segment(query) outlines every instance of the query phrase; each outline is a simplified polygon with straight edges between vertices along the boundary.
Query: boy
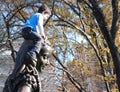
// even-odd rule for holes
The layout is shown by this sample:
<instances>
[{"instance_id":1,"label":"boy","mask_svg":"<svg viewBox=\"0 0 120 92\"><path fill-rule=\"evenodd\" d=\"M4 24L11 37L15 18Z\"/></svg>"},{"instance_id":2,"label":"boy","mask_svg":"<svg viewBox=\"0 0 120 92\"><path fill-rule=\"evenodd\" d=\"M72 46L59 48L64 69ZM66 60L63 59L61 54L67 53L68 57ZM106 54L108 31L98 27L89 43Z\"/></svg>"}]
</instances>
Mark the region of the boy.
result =
<instances>
[{"instance_id":1,"label":"boy","mask_svg":"<svg viewBox=\"0 0 120 92\"><path fill-rule=\"evenodd\" d=\"M23 27L22 30L22 35L25 40L32 40L33 42L33 48L29 51L27 53L30 57L32 60L37 61L36 54L37 53L39 53L41 46L40 42L41 44L41 38L44 40L48 39L47 38L44 32L43 23L43 22L47 20L51 13L49 8L45 5L41 5L38 11L38 13L34 14L26 23Z\"/></svg>"}]
</instances>

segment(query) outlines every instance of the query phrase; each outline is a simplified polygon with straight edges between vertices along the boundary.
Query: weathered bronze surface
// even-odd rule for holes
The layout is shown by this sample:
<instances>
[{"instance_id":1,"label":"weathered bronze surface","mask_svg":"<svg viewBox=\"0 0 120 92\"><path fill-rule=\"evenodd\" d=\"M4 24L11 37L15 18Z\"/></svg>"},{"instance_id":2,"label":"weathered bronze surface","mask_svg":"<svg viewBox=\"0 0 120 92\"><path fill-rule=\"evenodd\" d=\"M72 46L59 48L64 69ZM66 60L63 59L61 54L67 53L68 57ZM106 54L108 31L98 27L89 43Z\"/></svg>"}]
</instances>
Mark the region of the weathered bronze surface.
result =
<instances>
[{"instance_id":1,"label":"weathered bronze surface","mask_svg":"<svg viewBox=\"0 0 120 92\"><path fill-rule=\"evenodd\" d=\"M42 68L46 66L45 65L49 63L49 57L51 53L52 50L51 50L50 46L49 46L45 44L42 47L40 51L40 53L38 53L37 57L37 61L31 60L29 56L28 57L27 53L32 47L32 41L24 41L19 51L18 51L16 59L15 64L13 71L8 77L5 84L3 91L4 92L41 92L41 83L39 77L40 79L39 73L40 73Z\"/></svg>"}]
</instances>

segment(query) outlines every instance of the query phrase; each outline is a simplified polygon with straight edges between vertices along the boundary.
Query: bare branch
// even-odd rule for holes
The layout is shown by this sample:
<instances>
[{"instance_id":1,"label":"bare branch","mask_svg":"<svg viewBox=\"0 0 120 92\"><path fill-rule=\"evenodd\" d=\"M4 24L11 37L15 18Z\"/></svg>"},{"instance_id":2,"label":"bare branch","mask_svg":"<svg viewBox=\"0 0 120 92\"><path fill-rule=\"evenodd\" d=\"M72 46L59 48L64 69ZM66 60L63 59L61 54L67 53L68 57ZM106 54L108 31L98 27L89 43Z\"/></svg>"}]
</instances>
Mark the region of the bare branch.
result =
<instances>
[{"instance_id":1,"label":"bare branch","mask_svg":"<svg viewBox=\"0 0 120 92\"><path fill-rule=\"evenodd\" d=\"M117 31L118 21L119 17L118 8L118 0L112 0L112 4L113 16L111 30L110 31L113 38L115 40L116 33Z\"/></svg>"},{"instance_id":2,"label":"bare branch","mask_svg":"<svg viewBox=\"0 0 120 92\"><path fill-rule=\"evenodd\" d=\"M54 13L53 14L54 10L55 0L53 0L52 8L50 17L48 18L44 25L45 27L46 25L49 21L53 15Z\"/></svg>"},{"instance_id":3,"label":"bare branch","mask_svg":"<svg viewBox=\"0 0 120 92\"><path fill-rule=\"evenodd\" d=\"M78 83L67 69L68 68L61 68L56 66L52 64L51 63L52 66L64 71L65 73L66 71L67 76L69 79L80 92L84 92L82 91L87 92L85 90L80 83ZM58 60L60 59L53 54L56 60L60 62L62 62ZM63 66L63 65L62 64L62 66Z\"/></svg>"}]
</instances>

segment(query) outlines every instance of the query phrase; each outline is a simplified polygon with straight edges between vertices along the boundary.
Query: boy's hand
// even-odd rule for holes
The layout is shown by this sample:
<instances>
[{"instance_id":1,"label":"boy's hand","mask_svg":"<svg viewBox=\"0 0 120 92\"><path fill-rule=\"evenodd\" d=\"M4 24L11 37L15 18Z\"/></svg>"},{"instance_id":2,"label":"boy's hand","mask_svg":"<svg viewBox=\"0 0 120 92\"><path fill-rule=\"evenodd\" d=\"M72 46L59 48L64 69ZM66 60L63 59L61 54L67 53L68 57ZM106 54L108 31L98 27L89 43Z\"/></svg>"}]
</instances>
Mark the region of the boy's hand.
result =
<instances>
[{"instance_id":1,"label":"boy's hand","mask_svg":"<svg viewBox=\"0 0 120 92\"><path fill-rule=\"evenodd\" d=\"M47 37L46 36L42 36L43 40L47 40Z\"/></svg>"}]
</instances>

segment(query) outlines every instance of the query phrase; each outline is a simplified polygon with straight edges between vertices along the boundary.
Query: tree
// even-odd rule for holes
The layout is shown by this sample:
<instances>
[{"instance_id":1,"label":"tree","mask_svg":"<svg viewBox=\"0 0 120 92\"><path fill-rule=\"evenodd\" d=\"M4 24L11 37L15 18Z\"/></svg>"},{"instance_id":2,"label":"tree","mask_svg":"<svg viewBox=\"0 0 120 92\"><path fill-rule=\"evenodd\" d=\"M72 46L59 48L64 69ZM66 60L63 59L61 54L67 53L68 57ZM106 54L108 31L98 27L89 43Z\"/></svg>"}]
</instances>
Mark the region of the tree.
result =
<instances>
[{"instance_id":1,"label":"tree","mask_svg":"<svg viewBox=\"0 0 120 92\"><path fill-rule=\"evenodd\" d=\"M94 1L90 0L89 1L92 6L91 8L93 12L93 14L95 17L97 22L104 37L110 50L111 55L114 63L116 75L117 77L117 82L119 90L120 92L120 65L119 67L120 63L120 58L119 53L115 44L115 40L116 32L119 30L117 29L118 23L118 17L119 19L118 10L118 0L112 0L111 3L112 3L113 15L111 28L109 31L108 26L108 25L105 19L105 17L102 11L99 7L98 5L99 5L97 1L93 0Z\"/></svg>"},{"instance_id":2,"label":"tree","mask_svg":"<svg viewBox=\"0 0 120 92\"><path fill-rule=\"evenodd\" d=\"M67 27L72 29L72 32L74 29L74 32L81 33L92 47L94 50L99 61L103 74L104 77L108 76L105 74L108 73L107 69L103 67L103 63L107 63L109 64L111 60L110 57L110 53L113 58L113 61L114 59L118 59L118 63L119 63L119 58L119 54L115 45L115 35L117 31L118 23L118 8L117 8L118 3L116 0L115 2L113 1L105 2L107 1L90 1L92 0L86 1L85 0L83 1L71 2L68 0L62 0L62 4L57 4L62 7L60 7L55 9L55 14L58 19L58 20L54 20L58 22L57 26ZM111 19L111 15L110 17L105 17L103 13L105 13L106 11L104 7L105 7L109 4L108 8L109 7L110 7L109 11L110 12L112 8L111 6L112 6L114 7L113 12L113 16L117 15L115 16L117 17L113 17L113 21L108 21L109 20ZM108 82L105 82L106 86L108 92L110 91L109 84ZM113 30L111 29L114 28L115 28L116 31L112 31L113 33L110 33L109 29ZM114 66L117 68L119 68L119 64L117 64L114 63ZM103 57L103 52L102 54L100 50L101 50L103 49L105 57ZM114 70L110 68L111 72ZM119 74L120 73L116 73L118 77ZM100 39L103 42L99 42ZM110 6L111 2L112 4L113 5ZM109 50L110 48L110 52L109 54ZM64 7L64 9L61 8ZM63 31L66 32L66 30ZM116 78L119 79L119 77ZM117 60L115 60L115 61L116 62ZM116 5L115 3L116 1ZM59 20L59 22L57 21ZM102 36L101 34L102 32ZM110 34L114 34L112 35ZM113 38L111 37L113 36ZM114 40L112 39L114 38ZM114 51L113 49L114 47ZM66 5L68 6L65 6ZM104 12L103 11L104 9ZM65 11L67 12L64 12ZM106 21L107 19L107 22ZM115 55L117 56L114 56Z\"/></svg>"},{"instance_id":3,"label":"tree","mask_svg":"<svg viewBox=\"0 0 120 92\"><path fill-rule=\"evenodd\" d=\"M74 86L78 91L83 92L87 90L89 90L84 88L81 81L77 80L76 81L76 76L73 76L77 69L80 69L81 67L75 68L74 71L70 72L72 70L71 67L74 67L69 62L73 63L75 60L77 63L75 64L83 63L84 65L84 61L80 62L78 61L81 61L81 56L79 56L83 50L82 49L84 48L86 53L89 53L89 56L91 56L89 60L92 61L91 57L94 56L95 58L94 64L95 63L99 64L95 67L99 67L99 69L97 68L100 72L96 73L93 74L93 76L97 75L98 73L99 77L104 81L102 82L97 81L102 85L104 85L104 88L108 91L106 92L111 92L112 89L116 89L117 87L114 87L116 83L115 81L116 79L117 78L111 79L113 75L114 76L117 75L118 87L120 89L119 84L119 80L120 76L119 71L119 53L116 46L119 46L119 39L118 41L119 35L119 25L120 25L118 17L118 11L120 6L119 5L120 1L116 0L107 0L109 1L103 0L42 0L39 2L45 3L51 7L52 13L52 14L49 19L45 24L45 29L48 36L53 48L54 48L56 53L52 54L58 62L54 67L58 68L58 69L62 70L62 74L59 70L61 76L59 76L56 77L60 77L59 80L61 84L61 88L64 90L69 90L69 88L66 89L66 86L64 86L64 81L62 81L61 77L63 75L66 73L66 80L69 80L69 83L74 85ZM19 0L16 1L12 0L4 0L0 1L5 8L4 8L0 10L1 14L0 17L4 19L1 20L3 24L0 24L1 30L0 40L1 42L0 47L6 46L14 53L12 57L15 58L15 49L13 43L19 36L20 38L19 30L28 17L35 12L36 12L36 6L38 5L39 1L40 0L28 1L24 1L20 2ZM88 71L83 72L85 73L85 78L89 77L86 75ZM76 60L76 57L76 53L79 57L79 59ZM79 75L80 71L77 71L76 75ZM92 66L88 64L88 65L84 67ZM113 67L113 63L114 61L114 65ZM30 10L29 12L27 11ZM117 38L116 36L117 33Z\"/></svg>"}]
</instances>

